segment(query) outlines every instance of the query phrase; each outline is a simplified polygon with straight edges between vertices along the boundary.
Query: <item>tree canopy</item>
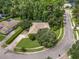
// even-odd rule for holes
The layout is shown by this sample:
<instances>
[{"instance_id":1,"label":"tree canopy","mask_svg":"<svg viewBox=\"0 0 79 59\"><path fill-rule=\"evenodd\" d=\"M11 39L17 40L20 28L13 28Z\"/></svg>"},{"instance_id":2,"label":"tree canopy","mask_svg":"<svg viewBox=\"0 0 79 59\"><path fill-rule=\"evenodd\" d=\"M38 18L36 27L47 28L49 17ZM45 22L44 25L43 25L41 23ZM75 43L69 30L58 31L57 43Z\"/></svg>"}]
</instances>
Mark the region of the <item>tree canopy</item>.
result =
<instances>
[{"instance_id":1,"label":"tree canopy","mask_svg":"<svg viewBox=\"0 0 79 59\"><path fill-rule=\"evenodd\" d=\"M50 31L51 30L46 29L43 29L39 30L37 34L36 39L39 41L40 45L47 47L47 48L54 47L57 41L55 33Z\"/></svg>"},{"instance_id":2,"label":"tree canopy","mask_svg":"<svg viewBox=\"0 0 79 59\"><path fill-rule=\"evenodd\" d=\"M9 15L13 17L20 17L21 19L25 19L29 21L30 20L36 21L40 21L47 22L50 20L51 21L50 22L49 22L50 26L57 27L57 26L60 27L57 25L61 25L62 21L63 23L63 17L62 19L64 12L64 11L62 7L64 3L64 0L0 0L0 13L8 14ZM50 23L51 22L52 21L52 23ZM50 19L51 19L53 20L51 20Z\"/></svg>"},{"instance_id":3,"label":"tree canopy","mask_svg":"<svg viewBox=\"0 0 79 59\"><path fill-rule=\"evenodd\" d=\"M54 13L51 13L57 9L60 9L62 7L64 0L0 0L0 12L12 15L13 16L19 16L23 18L28 18L36 20L42 20L43 18L43 21L47 19L48 19L48 15L50 14L50 15Z\"/></svg>"}]
</instances>

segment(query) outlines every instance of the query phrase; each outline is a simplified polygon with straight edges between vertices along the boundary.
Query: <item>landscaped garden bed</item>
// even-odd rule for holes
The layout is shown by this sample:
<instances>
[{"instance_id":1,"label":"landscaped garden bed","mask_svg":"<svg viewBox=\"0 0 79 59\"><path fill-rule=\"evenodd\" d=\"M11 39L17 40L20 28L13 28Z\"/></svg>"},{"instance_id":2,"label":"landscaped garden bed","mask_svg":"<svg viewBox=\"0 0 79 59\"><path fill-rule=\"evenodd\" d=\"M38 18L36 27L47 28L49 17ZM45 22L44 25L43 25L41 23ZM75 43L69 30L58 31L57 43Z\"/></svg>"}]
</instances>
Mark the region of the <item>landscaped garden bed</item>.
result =
<instances>
[{"instance_id":1,"label":"landscaped garden bed","mask_svg":"<svg viewBox=\"0 0 79 59\"><path fill-rule=\"evenodd\" d=\"M58 29L54 31L56 35L56 37L59 41L60 40L63 38L64 32L64 26L60 25L62 26ZM53 27L51 30L53 31Z\"/></svg>"},{"instance_id":2,"label":"landscaped garden bed","mask_svg":"<svg viewBox=\"0 0 79 59\"><path fill-rule=\"evenodd\" d=\"M79 34L79 30L77 29L78 21L76 18L72 18L72 23L74 36L76 40L78 40Z\"/></svg>"}]
</instances>

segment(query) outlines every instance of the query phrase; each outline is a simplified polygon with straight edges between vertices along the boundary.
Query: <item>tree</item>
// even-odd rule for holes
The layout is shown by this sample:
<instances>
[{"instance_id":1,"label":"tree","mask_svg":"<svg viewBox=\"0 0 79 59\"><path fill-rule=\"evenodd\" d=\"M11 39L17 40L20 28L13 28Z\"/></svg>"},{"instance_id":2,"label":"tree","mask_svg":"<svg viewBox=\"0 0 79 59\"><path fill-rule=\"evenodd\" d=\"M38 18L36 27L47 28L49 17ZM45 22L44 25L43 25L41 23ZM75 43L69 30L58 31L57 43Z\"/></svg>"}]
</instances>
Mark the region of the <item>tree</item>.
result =
<instances>
[{"instance_id":1,"label":"tree","mask_svg":"<svg viewBox=\"0 0 79 59\"><path fill-rule=\"evenodd\" d=\"M68 52L72 59L79 59L79 39L75 44L73 44L72 48L68 51L70 52Z\"/></svg>"},{"instance_id":2,"label":"tree","mask_svg":"<svg viewBox=\"0 0 79 59\"><path fill-rule=\"evenodd\" d=\"M40 44L41 45L47 47L45 48L49 48L54 47L57 42L56 36L55 33L50 31L51 30L45 29L41 29L37 34L36 38Z\"/></svg>"},{"instance_id":3,"label":"tree","mask_svg":"<svg viewBox=\"0 0 79 59\"><path fill-rule=\"evenodd\" d=\"M32 40L32 41L36 39L35 34L30 34L28 35L30 40Z\"/></svg>"}]
</instances>

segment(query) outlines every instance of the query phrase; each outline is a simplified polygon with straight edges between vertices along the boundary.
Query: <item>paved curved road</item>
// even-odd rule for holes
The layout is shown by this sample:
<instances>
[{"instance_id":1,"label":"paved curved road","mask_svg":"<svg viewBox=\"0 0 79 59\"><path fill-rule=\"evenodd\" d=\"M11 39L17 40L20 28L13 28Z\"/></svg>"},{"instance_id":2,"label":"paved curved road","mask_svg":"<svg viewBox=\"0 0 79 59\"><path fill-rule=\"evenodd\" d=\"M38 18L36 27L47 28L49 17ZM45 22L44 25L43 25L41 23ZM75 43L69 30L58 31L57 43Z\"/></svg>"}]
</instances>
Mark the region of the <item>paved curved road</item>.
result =
<instances>
[{"instance_id":1,"label":"paved curved road","mask_svg":"<svg viewBox=\"0 0 79 59\"><path fill-rule=\"evenodd\" d=\"M0 53L0 59L44 59L48 56L53 57L51 58L56 59L60 56L58 56L59 54L62 55L66 52L67 52L74 42L73 39L74 41L73 32L73 31L71 27L71 19L70 14L68 10L66 10L65 13L66 14L65 18L66 18L65 31L64 38L59 42L55 48L52 48L46 51L38 53L26 55L18 54L12 53L8 53L6 54L2 53L3 49Z\"/></svg>"}]
</instances>

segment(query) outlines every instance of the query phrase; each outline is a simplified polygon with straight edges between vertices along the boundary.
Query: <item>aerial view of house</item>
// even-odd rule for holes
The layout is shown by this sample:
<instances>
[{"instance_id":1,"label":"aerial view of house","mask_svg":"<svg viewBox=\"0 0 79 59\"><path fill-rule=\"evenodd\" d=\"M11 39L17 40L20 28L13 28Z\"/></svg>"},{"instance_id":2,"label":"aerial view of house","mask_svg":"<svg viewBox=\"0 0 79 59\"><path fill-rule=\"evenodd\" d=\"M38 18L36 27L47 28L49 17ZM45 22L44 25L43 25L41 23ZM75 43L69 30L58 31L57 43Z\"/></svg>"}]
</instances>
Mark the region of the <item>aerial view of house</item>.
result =
<instances>
[{"instance_id":1,"label":"aerial view of house","mask_svg":"<svg viewBox=\"0 0 79 59\"><path fill-rule=\"evenodd\" d=\"M79 0L0 0L0 59L79 59Z\"/></svg>"}]
</instances>

